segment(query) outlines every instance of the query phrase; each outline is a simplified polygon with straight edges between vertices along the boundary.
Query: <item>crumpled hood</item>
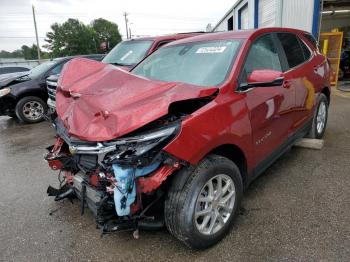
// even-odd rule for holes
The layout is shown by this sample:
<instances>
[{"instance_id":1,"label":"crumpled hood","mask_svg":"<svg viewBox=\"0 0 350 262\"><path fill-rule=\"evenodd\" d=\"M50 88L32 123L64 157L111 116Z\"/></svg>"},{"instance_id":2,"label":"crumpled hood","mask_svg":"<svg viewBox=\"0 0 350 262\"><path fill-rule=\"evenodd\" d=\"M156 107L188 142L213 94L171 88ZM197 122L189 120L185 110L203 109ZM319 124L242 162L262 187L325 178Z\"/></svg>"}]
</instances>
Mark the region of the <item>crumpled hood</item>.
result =
<instances>
[{"instance_id":1,"label":"crumpled hood","mask_svg":"<svg viewBox=\"0 0 350 262\"><path fill-rule=\"evenodd\" d=\"M14 72L16 73L11 73L0 75L0 88L6 87L7 86L12 82L17 79L21 77L30 74L27 72Z\"/></svg>"},{"instance_id":2,"label":"crumpled hood","mask_svg":"<svg viewBox=\"0 0 350 262\"><path fill-rule=\"evenodd\" d=\"M56 100L56 110L59 117L63 122L69 134L83 140L92 141L107 141L119 137L139 128L150 122L159 118L167 114L170 104L176 101L204 97L212 95L218 88L207 88L181 83L170 83L150 80L139 77L110 65L81 58L76 58L67 63L64 68L59 79Z\"/></svg>"}]
</instances>

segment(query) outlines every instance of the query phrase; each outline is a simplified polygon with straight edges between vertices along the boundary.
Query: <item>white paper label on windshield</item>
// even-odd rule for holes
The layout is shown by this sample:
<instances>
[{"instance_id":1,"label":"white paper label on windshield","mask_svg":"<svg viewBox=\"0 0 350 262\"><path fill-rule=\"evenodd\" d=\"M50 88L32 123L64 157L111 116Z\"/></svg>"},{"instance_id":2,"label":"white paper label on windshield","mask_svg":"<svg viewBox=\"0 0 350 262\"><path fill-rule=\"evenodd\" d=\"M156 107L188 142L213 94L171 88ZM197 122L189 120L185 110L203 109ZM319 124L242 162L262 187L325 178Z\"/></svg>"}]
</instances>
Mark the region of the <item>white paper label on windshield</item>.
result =
<instances>
[{"instance_id":1,"label":"white paper label on windshield","mask_svg":"<svg viewBox=\"0 0 350 262\"><path fill-rule=\"evenodd\" d=\"M212 47L202 47L197 50L196 53L208 54L217 53L223 53L226 48L226 46L214 46Z\"/></svg>"},{"instance_id":2,"label":"white paper label on windshield","mask_svg":"<svg viewBox=\"0 0 350 262\"><path fill-rule=\"evenodd\" d=\"M121 61L125 60L128 56L132 54L134 52L131 50L127 52L124 56L120 58Z\"/></svg>"}]
</instances>

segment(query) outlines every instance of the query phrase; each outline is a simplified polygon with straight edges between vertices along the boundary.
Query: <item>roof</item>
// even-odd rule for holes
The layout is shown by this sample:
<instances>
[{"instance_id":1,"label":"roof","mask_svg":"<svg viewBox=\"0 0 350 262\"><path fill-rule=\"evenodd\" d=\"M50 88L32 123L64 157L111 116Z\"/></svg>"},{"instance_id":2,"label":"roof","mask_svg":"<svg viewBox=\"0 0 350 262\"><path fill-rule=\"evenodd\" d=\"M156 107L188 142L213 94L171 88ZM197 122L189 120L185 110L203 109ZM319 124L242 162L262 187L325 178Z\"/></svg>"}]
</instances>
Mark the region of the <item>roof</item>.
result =
<instances>
[{"instance_id":1,"label":"roof","mask_svg":"<svg viewBox=\"0 0 350 262\"><path fill-rule=\"evenodd\" d=\"M183 39L169 43L167 46L171 46L181 44L194 42L209 41L217 40L240 39L247 39L251 38L255 35L260 34L271 32L287 32L300 33L300 32L309 34L309 32L304 31L296 29L289 28L275 27L271 27L269 28L265 28L235 31L217 32L195 36L190 38Z\"/></svg>"},{"instance_id":2,"label":"roof","mask_svg":"<svg viewBox=\"0 0 350 262\"><path fill-rule=\"evenodd\" d=\"M153 36L136 38L128 40L124 40L127 42L128 41L135 41L150 40L158 42L168 40L176 40L190 37L200 35L206 33L204 32L189 32L187 33L181 33L173 34L158 36Z\"/></svg>"}]
</instances>

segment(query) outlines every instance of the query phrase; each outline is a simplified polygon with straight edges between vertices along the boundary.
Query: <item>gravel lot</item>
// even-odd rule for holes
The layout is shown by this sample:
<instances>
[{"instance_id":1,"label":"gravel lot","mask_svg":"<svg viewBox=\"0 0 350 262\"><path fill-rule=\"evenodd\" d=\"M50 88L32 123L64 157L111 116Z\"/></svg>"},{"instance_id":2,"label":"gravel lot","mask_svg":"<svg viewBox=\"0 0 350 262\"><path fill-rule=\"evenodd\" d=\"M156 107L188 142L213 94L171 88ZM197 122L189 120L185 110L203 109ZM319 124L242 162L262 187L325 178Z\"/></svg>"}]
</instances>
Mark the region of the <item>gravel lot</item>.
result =
<instances>
[{"instance_id":1,"label":"gravel lot","mask_svg":"<svg viewBox=\"0 0 350 262\"><path fill-rule=\"evenodd\" d=\"M349 261L350 251L350 99L333 95L328 127L325 138L325 147L320 151L298 148L294 148L286 154L250 186L245 195L240 214L231 232L222 242L210 249L201 252L189 250L165 231L153 232L140 232L140 240L134 240L130 232L121 233L100 237L100 232L96 230L93 216L88 212L81 217L77 200L72 204L68 201L57 203L45 195L48 184L57 185L57 175L49 169L43 158L45 147L52 143L54 134L52 128L45 122L34 125L24 125L6 117L0 117L0 186L1 190L0 205L0 261L168 261L279 261L283 260L302 261Z\"/></svg>"}]
</instances>

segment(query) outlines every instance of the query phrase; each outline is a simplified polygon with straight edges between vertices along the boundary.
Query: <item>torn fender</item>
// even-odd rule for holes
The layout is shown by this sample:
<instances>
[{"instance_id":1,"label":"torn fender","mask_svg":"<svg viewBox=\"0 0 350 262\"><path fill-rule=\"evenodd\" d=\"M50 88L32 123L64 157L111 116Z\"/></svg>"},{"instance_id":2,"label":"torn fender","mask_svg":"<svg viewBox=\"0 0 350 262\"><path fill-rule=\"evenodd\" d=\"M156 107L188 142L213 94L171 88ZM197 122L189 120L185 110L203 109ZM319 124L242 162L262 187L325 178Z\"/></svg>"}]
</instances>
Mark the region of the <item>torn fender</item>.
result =
<instances>
[{"instance_id":1,"label":"torn fender","mask_svg":"<svg viewBox=\"0 0 350 262\"><path fill-rule=\"evenodd\" d=\"M153 191L159 187L167 178L167 177L180 168L180 165L177 161L174 165L165 165L163 166L148 177L142 177L138 178L138 185L140 192L145 193L149 193Z\"/></svg>"},{"instance_id":2,"label":"torn fender","mask_svg":"<svg viewBox=\"0 0 350 262\"><path fill-rule=\"evenodd\" d=\"M57 113L67 129L69 134L87 141L106 141L119 137L137 129L152 121L157 119L167 114L170 104L177 101L210 96L218 89L214 87L203 87L182 83L173 82L171 83L151 80L131 74L114 66L94 61L81 58L76 58L67 63L62 72L59 80L56 100L57 106Z\"/></svg>"}]
</instances>

